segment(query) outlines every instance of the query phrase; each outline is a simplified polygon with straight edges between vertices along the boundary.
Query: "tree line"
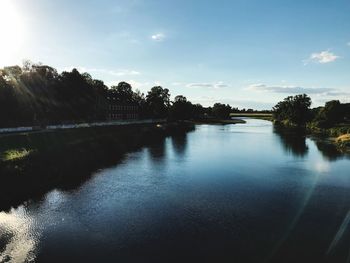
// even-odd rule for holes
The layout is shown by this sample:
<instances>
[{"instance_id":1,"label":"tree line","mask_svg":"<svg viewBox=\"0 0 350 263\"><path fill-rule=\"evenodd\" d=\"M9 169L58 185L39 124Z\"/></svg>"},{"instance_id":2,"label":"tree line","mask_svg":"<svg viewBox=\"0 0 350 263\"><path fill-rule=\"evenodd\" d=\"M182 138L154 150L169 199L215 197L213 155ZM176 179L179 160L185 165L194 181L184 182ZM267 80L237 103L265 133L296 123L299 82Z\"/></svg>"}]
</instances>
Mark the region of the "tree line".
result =
<instances>
[{"instance_id":1,"label":"tree line","mask_svg":"<svg viewBox=\"0 0 350 263\"><path fill-rule=\"evenodd\" d=\"M171 102L169 89L158 86L153 87L145 94L138 90L134 91L129 83L123 82L109 88L101 80L93 79L89 73L81 73L76 69L60 73L54 68L40 63L36 64L26 60L22 66L13 66L0 69L0 127L12 127L28 125L41 125L71 122L84 122L100 120L106 120L107 116L108 103L134 104L138 106L140 118L167 118L173 120L183 120L208 117L224 119L229 118L231 112L238 112L238 108L232 108L229 104L216 103L211 107L204 107L199 104L193 104L184 96L178 95Z\"/></svg>"},{"instance_id":2,"label":"tree line","mask_svg":"<svg viewBox=\"0 0 350 263\"><path fill-rule=\"evenodd\" d=\"M319 107L311 109L312 102L310 97L305 94L302 94L294 96L290 96L279 102L274 106L273 111L273 116L276 122L281 123L287 126L303 127L310 126L322 129L325 129L337 126L337 125L348 124L350 121L350 103L342 103L338 100L334 100L326 102L324 106Z\"/></svg>"}]
</instances>

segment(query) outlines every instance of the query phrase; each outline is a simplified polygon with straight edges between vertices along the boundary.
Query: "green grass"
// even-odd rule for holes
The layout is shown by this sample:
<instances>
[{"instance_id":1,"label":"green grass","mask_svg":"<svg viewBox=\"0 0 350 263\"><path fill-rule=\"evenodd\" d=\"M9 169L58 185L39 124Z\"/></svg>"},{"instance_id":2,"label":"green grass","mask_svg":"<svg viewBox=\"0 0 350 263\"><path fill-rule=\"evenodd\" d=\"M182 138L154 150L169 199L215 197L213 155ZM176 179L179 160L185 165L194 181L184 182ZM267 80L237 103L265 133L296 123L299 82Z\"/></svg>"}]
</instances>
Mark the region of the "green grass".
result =
<instances>
[{"instance_id":1,"label":"green grass","mask_svg":"<svg viewBox=\"0 0 350 263\"><path fill-rule=\"evenodd\" d=\"M9 150L2 153L1 160L4 161L9 161L22 159L30 155L33 151L34 150L20 149L11 149L13 150Z\"/></svg>"},{"instance_id":2,"label":"green grass","mask_svg":"<svg viewBox=\"0 0 350 263\"><path fill-rule=\"evenodd\" d=\"M267 120L271 121L272 119L272 113L231 113L230 116L233 117L247 117L251 118Z\"/></svg>"},{"instance_id":3,"label":"green grass","mask_svg":"<svg viewBox=\"0 0 350 263\"><path fill-rule=\"evenodd\" d=\"M13 134L0 137L0 156L4 156L13 157L17 156L26 155L26 151L23 149L29 149L39 151L50 149L58 149L62 148L66 145L70 145L84 142L95 138L99 138L105 136L117 134L122 131L126 131L126 127L94 127L96 128L80 129L75 129L54 131L50 131L34 133Z\"/></svg>"}]
</instances>

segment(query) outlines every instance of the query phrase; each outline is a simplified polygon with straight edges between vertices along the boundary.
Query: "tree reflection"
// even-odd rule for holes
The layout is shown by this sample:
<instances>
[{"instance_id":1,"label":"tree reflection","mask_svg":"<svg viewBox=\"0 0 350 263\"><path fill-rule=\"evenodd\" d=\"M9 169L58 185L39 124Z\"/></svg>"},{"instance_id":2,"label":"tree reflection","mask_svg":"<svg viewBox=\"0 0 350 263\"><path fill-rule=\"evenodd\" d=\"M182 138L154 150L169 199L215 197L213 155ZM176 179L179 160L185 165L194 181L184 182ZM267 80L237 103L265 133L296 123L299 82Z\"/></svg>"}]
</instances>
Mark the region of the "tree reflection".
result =
<instances>
[{"instance_id":1,"label":"tree reflection","mask_svg":"<svg viewBox=\"0 0 350 263\"><path fill-rule=\"evenodd\" d=\"M323 157L329 161L335 161L346 157L346 155L344 153L337 149L335 145L319 140L316 140L315 142L318 149L321 153Z\"/></svg>"},{"instance_id":2,"label":"tree reflection","mask_svg":"<svg viewBox=\"0 0 350 263\"><path fill-rule=\"evenodd\" d=\"M275 126L274 129L274 134L276 134L280 140L282 145L285 152L290 153L294 156L297 157L304 157L308 152L308 147L306 143L306 138L305 133L299 130L289 130L285 129Z\"/></svg>"},{"instance_id":3,"label":"tree reflection","mask_svg":"<svg viewBox=\"0 0 350 263\"><path fill-rule=\"evenodd\" d=\"M150 145L148 149L152 160L156 160L157 162L161 161L165 158L166 154L166 139L163 139L162 137L162 139L158 141L158 140Z\"/></svg>"},{"instance_id":4,"label":"tree reflection","mask_svg":"<svg viewBox=\"0 0 350 263\"><path fill-rule=\"evenodd\" d=\"M173 136L172 135L171 140L174 151L178 156L178 157L182 157L185 155L187 148L188 135L186 134L181 134Z\"/></svg>"}]
</instances>

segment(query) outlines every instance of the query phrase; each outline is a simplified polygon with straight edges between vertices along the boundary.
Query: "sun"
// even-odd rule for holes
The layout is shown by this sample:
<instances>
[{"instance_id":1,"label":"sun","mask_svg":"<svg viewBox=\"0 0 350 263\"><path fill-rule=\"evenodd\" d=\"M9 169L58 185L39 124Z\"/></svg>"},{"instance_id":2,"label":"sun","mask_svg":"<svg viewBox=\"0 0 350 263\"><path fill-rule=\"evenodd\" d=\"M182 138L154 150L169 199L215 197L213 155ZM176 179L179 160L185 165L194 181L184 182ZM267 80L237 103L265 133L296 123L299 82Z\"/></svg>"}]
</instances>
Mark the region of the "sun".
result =
<instances>
[{"instance_id":1,"label":"sun","mask_svg":"<svg viewBox=\"0 0 350 263\"><path fill-rule=\"evenodd\" d=\"M0 34L0 67L2 66L9 65L9 63L14 63L14 62L18 56L18 53L23 42L23 37L24 31L22 25L21 17L13 4L10 0L0 0Z\"/></svg>"}]
</instances>

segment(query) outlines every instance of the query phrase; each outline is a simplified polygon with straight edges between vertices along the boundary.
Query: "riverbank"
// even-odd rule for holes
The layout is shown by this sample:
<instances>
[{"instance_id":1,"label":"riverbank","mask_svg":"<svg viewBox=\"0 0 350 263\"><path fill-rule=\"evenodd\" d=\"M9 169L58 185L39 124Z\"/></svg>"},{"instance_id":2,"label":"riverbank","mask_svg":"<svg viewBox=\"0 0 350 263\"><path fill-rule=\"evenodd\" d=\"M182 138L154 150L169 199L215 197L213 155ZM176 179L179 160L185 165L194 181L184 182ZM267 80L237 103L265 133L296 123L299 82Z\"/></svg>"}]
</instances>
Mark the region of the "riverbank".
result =
<instances>
[{"instance_id":1,"label":"riverbank","mask_svg":"<svg viewBox=\"0 0 350 263\"><path fill-rule=\"evenodd\" d=\"M270 113L231 113L230 116L236 118L249 118L260 119L270 121L272 121L272 114Z\"/></svg>"},{"instance_id":2,"label":"riverbank","mask_svg":"<svg viewBox=\"0 0 350 263\"><path fill-rule=\"evenodd\" d=\"M244 124L247 122L241 119L211 119L207 118L209 119L199 119L191 121L192 123L197 124L206 124L219 125L236 124Z\"/></svg>"},{"instance_id":3,"label":"riverbank","mask_svg":"<svg viewBox=\"0 0 350 263\"><path fill-rule=\"evenodd\" d=\"M350 153L350 125L348 124L337 125L337 126L326 129L324 129L317 127L311 123L309 123L304 127L298 127L287 122L284 123L282 122L273 121L275 126L292 131L301 132L307 136L311 137L320 142L321 141L325 143L334 145L339 151L344 152Z\"/></svg>"},{"instance_id":4,"label":"riverbank","mask_svg":"<svg viewBox=\"0 0 350 263\"><path fill-rule=\"evenodd\" d=\"M8 208L30 198L40 197L49 190L54 188L69 189L78 185L87 179L96 170L116 164L122 157L126 153L173 135L182 134L194 129L194 124L183 122L172 122L174 123L151 124L138 124L126 126L97 127L65 130L43 133L30 133L0 138L0 180L1 184L0 199L0 209Z\"/></svg>"},{"instance_id":5,"label":"riverbank","mask_svg":"<svg viewBox=\"0 0 350 263\"><path fill-rule=\"evenodd\" d=\"M323 140L336 146L340 151L345 152L350 152L350 125L348 124L343 124L332 127L327 129L323 129L316 127L312 124L308 124L306 128L307 133L313 136L318 138L318 140L323 139Z\"/></svg>"},{"instance_id":6,"label":"riverbank","mask_svg":"<svg viewBox=\"0 0 350 263\"><path fill-rule=\"evenodd\" d=\"M346 135L342 135L337 138L336 137L336 142L340 147L344 147L348 149L349 153L350 151L350 134L344 134Z\"/></svg>"}]
</instances>

